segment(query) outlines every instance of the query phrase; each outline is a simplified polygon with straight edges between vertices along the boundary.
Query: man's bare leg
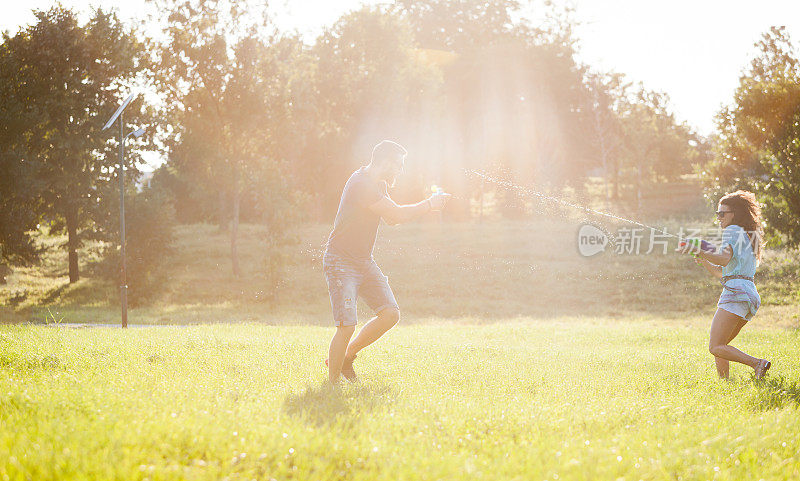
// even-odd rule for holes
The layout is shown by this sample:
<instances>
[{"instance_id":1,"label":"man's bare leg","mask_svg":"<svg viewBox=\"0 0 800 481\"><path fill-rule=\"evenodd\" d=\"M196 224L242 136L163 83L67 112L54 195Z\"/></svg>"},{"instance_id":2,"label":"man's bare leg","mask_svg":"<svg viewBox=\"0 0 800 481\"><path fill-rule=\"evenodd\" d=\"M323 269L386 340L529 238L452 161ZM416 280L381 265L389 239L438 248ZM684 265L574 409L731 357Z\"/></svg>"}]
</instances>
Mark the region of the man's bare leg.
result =
<instances>
[{"instance_id":1,"label":"man's bare leg","mask_svg":"<svg viewBox=\"0 0 800 481\"><path fill-rule=\"evenodd\" d=\"M335 334L330 343L328 359L329 375L329 382L332 384L337 384L339 380L343 363L348 347L351 338L355 330L355 326L339 326Z\"/></svg>"},{"instance_id":2,"label":"man's bare leg","mask_svg":"<svg viewBox=\"0 0 800 481\"><path fill-rule=\"evenodd\" d=\"M355 338L348 344L345 356L348 359L352 360L359 351L376 341L399 321L399 310L392 308L387 308L380 311L377 315L364 325Z\"/></svg>"}]
</instances>

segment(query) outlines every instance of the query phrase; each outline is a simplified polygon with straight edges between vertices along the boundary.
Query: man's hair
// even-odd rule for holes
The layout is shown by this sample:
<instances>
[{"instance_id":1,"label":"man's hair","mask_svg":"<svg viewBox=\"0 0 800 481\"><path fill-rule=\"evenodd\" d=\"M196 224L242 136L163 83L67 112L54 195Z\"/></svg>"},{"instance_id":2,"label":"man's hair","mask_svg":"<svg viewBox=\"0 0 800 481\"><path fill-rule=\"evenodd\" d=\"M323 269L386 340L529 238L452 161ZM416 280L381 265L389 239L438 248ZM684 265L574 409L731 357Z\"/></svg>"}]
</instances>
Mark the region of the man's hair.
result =
<instances>
[{"instance_id":1,"label":"man's hair","mask_svg":"<svg viewBox=\"0 0 800 481\"><path fill-rule=\"evenodd\" d=\"M374 147L372 152L371 163L376 164L380 164L387 160L394 160L398 155L403 157L407 155L407 150L398 143L388 140L383 140Z\"/></svg>"}]
</instances>

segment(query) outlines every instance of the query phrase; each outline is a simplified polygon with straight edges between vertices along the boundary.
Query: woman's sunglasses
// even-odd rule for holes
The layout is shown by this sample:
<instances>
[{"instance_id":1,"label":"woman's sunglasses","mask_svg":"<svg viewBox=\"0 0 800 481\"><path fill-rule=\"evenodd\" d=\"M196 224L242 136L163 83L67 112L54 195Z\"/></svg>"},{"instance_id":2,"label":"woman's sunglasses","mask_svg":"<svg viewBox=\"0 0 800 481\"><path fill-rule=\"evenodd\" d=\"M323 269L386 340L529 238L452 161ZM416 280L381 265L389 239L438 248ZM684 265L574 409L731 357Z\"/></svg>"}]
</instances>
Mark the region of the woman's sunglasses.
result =
<instances>
[{"instance_id":1,"label":"woman's sunglasses","mask_svg":"<svg viewBox=\"0 0 800 481\"><path fill-rule=\"evenodd\" d=\"M720 218L724 217L725 214L731 213L734 211L716 211L716 214L717 218Z\"/></svg>"}]
</instances>

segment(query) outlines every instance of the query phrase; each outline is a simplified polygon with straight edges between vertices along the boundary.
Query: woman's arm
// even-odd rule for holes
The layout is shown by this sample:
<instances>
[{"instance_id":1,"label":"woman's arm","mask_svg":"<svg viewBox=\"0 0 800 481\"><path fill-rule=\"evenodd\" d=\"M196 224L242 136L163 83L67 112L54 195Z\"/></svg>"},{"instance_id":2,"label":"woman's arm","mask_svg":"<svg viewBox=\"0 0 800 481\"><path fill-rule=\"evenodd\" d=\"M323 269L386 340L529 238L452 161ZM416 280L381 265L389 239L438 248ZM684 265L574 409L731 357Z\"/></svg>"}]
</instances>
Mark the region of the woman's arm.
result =
<instances>
[{"instance_id":1,"label":"woman's arm","mask_svg":"<svg viewBox=\"0 0 800 481\"><path fill-rule=\"evenodd\" d=\"M733 256L733 251L730 245L725 245L721 252L720 251L714 252L701 251L697 252L698 256L699 257L714 264L718 266L724 266L729 263Z\"/></svg>"},{"instance_id":2,"label":"woman's arm","mask_svg":"<svg viewBox=\"0 0 800 481\"><path fill-rule=\"evenodd\" d=\"M676 249L677 252L688 254L695 254L695 262L702 265L709 273L718 278L722 277L723 266L729 263L733 256L733 251L730 245L726 245L723 249L716 252L701 251L698 245L687 242Z\"/></svg>"},{"instance_id":3,"label":"woman's arm","mask_svg":"<svg viewBox=\"0 0 800 481\"><path fill-rule=\"evenodd\" d=\"M703 258L698 258L694 260L699 264L703 265L704 268L711 274L717 278L722 278L722 266L716 265Z\"/></svg>"}]
</instances>

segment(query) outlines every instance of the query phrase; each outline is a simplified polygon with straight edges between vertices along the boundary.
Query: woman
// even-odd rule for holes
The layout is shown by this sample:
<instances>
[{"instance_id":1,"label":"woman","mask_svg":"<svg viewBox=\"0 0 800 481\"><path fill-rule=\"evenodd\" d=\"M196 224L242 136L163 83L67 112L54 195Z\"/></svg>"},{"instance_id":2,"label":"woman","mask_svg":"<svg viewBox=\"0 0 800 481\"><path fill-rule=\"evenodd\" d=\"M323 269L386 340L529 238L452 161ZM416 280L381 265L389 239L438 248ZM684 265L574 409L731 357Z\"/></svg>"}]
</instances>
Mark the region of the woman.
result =
<instances>
[{"instance_id":1,"label":"woman","mask_svg":"<svg viewBox=\"0 0 800 481\"><path fill-rule=\"evenodd\" d=\"M760 209L754 195L750 192L740 190L724 196L720 201L716 215L723 230L722 247L711 252L698 249L697 243L687 243L676 250L688 254L695 254L697 263L702 265L713 275L719 278L723 288L711 326L709 350L715 357L716 368L720 377L727 379L729 374L729 361L739 362L754 368L756 379L762 379L771 366L770 361L751 356L729 345L738 334L741 328L753 317L760 306L761 301L753 280L756 268L761 259L763 231L761 226Z\"/></svg>"}]
</instances>

